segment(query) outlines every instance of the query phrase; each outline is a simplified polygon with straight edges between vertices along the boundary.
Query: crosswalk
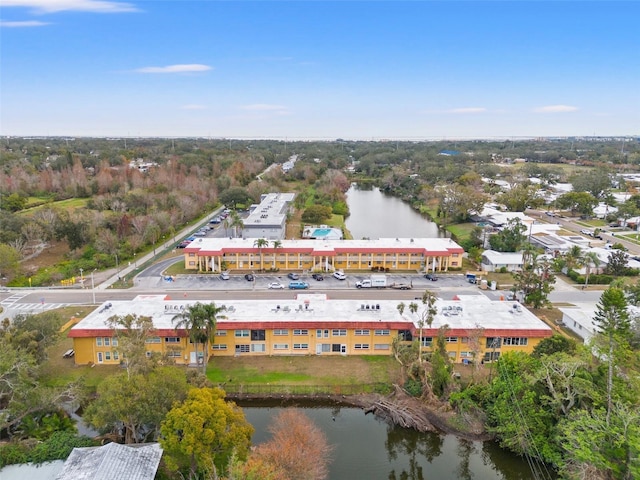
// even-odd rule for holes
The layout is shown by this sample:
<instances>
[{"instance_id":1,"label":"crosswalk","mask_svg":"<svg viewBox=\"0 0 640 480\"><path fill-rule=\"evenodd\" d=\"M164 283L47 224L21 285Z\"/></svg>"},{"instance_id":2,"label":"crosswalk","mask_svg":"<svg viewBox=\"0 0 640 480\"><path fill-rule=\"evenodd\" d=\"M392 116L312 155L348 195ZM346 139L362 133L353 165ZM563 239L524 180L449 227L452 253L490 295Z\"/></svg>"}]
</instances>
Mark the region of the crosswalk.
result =
<instances>
[{"instance_id":1,"label":"crosswalk","mask_svg":"<svg viewBox=\"0 0 640 480\"><path fill-rule=\"evenodd\" d=\"M39 312L51 310L68 306L72 304L66 303L49 303L45 302L31 303L16 303L29 294L16 293L0 301L0 305L6 310L10 310L24 312Z\"/></svg>"}]
</instances>

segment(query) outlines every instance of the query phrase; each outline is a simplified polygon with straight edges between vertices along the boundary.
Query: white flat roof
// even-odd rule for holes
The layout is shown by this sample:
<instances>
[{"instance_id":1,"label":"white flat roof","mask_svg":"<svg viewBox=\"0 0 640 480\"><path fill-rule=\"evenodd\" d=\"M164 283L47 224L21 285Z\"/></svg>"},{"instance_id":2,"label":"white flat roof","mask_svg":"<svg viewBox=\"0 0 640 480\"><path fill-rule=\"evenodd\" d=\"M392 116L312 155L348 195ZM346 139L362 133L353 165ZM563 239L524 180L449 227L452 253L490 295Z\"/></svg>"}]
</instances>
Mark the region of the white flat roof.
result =
<instances>
[{"instance_id":1,"label":"white flat roof","mask_svg":"<svg viewBox=\"0 0 640 480\"><path fill-rule=\"evenodd\" d=\"M249 300L213 300L217 306L224 305L227 309L223 314L228 318L219 320L225 329L233 329L235 324L242 325L238 328L247 328L246 323L272 323L285 322L289 325L300 322L300 328L314 328L310 323L317 322L338 324L383 322L395 324L392 328L401 328L404 323L407 329L418 329L418 322L424 307L420 300L412 300L419 306L417 314L410 313L408 306L412 301L404 301L406 308L401 316L397 308L401 300L331 300L324 294L298 294L295 298L287 299ZM438 299L436 305L438 312L432 324L433 331L447 324L451 330L464 329L506 330L505 335L517 335L520 331L526 337L525 331L533 331L551 334L551 328L518 303L490 300L485 295L460 295L458 300ZM115 301L106 302L72 328L70 336L88 336L72 334L85 330L98 331L109 331L106 320L114 316L124 316L132 314L152 318L155 328L159 330L171 330L175 328L174 317L196 301L175 300L163 295L141 295L130 301Z\"/></svg>"},{"instance_id":2,"label":"white flat roof","mask_svg":"<svg viewBox=\"0 0 640 480\"><path fill-rule=\"evenodd\" d=\"M361 239L348 240L342 239L337 240L325 239L299 239L281 240L281 245L278 250L285 253L289 249L311 249L326 253L335 249L384 249L388 250L399 249L423 249L429 251L447 252L452 249L456 251L461 251L462 247L449 238L437 238L385 238L365 240ZM197 249L209 252L219 251L225 248L236 248L249 249L254 248L255 238L197 238L184 250L189 251ZM265 248L272 248L271 244Z\"/></svg>"},{"instance_id":3,"label":"white flat roof","mask_svg":"<svg viewBox=\"0 0 640 480\"><path fill-rule=\"evenodd\" d=\"M286 216L288 205L295 197L295 193L269 193L264 196L260 204L252 211L248 217L243 220L244 225L248 228L257 227L263 227L273 225L283 225Z\"/></svg>"}]
</instances>

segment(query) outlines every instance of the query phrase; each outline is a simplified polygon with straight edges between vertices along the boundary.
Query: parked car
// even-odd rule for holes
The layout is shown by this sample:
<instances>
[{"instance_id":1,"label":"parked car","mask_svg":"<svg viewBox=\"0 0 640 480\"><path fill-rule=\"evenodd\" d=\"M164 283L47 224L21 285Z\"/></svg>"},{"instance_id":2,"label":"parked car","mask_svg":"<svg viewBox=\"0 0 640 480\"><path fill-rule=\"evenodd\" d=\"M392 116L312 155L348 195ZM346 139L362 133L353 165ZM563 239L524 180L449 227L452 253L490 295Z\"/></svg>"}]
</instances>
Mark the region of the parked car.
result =
<instances>
[{"instance_id":1,"label":"parked car","mask_svg":"<svg viewBox=\"0 0 640 480\"><path fill-rule=\"evenodd\" d=\"M209 223L213 224L217 224L221 223L221 221L220 217L215 217L211 219Z\"/></svg>"},{"instance_id":2,"label":"parked car","mask_svg":"<svg viewBox=\"0 0 640 480\"><path fill-rule=\"evenodd\" d=\"M284 285L282 283L278 282L272 282L268 284L268 288L271 289L284 289Z\"/></svg>"},{"instance_id":3,"label":"parked car","mask_svg":"<svg viewBox=\"0 0 640 480\"><path fill-rule=\"evenodd\" d=\"M255 279L254 275L252 274L245 274L244 278L248 281L253 282Z\"/></svg>"},{"instance_id":4,"label":"parked car","mask_svg":"<svg viewBox=\"0 0 640 480\"><path fill-rule=\"evenodd\" d=\"M312 273L312 278L316 280L317 281L322 281L324 280L324 276L322 274L318 273L314 273L313 275Z\"/></svg>"},{"instance_id":5,"label":"parked car","mask_svg":"<svg viewBox=\"0 0 640 480\"><path fill-rule=\"evenodd\" d=\"M431 273L428 273L424 275L424 279L425 278L432 281L437 281L438 279L436 275Z\"/></svg>"},{"instance_id":6,"label":"parked car","mask_svg":"<svg viewBox=\"0 0 640 480\"><path fill-rule=\"evenodd\" d=\"M229 272L225 271L221 272L219 279L220 278L222 280L229 280L230 278Z\"/></svg>"},{"instance_id":7,"label":"parked car","mask_svg":"<svg viewBox=\"0 0 640 480\"><path fill-rule=\"evenodd\" d=\"M191 242L187 241L181 241L177 246L177 248L182 249L187 247Z\"/></svg>"},{"instance_id":8,"label":"parked car","mask_svg":"<svg viewBox=\"0 0 640 480\"><path fill-rule=\"evenodd\" d=\"M344 280L347 278L343 271L337 271L333 273L333 277L339 280Z\"/></svg>"},{"instance_id":9,"label":"parked car","mask_svg":"<svg viewBox=\"0 0 640 480\"><path fill-rule=\"evenodd\" d=\"M292 272L288 274L287 277L292 280L297 280L299 279L299 275L293 272Z\"/></svg>"},{"instance_id":10,"label":"parked car","mask_svg":"<svg viewBox=\"0 0 640 480\"><path fill-rule=\"evenodd\" d=\"M289 289L307 289L309 288L309 284L305 282L301 281L294 281L289 283Z\"/></svg>"}]
</instances>

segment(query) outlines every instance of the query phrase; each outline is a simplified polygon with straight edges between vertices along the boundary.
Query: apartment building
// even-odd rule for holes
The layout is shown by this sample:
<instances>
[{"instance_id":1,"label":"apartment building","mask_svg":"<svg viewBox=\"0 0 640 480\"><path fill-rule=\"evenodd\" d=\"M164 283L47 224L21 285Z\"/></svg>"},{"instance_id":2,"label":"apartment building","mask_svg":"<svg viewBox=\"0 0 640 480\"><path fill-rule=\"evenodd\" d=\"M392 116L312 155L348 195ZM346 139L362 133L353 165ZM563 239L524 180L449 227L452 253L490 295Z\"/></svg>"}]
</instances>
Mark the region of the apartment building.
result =
<instances>
[{"instance_id":1,"label":"apartment building","mask_svg":"<svg viewBox=\"0 0 640 480\"><path fill-rule=\"evenodd\" d=\"M440 272L462 268L463 248L451 239L443 238L385 238L369 240L348 240L306 239L265 241L261 248L256 238L198 238L189 244L184 250L185 269L203 272L213 272L230 271L247 272L259 270L272 271L280 270L291 271L321 271L328 272L337 270L354 271L370 271L375 268L387 271Z\"/></svg>"},{"instance_id":2,"label":"apartment building","mask_svg":"<svg viewBox=\"0 0 640 480\"><path fill-rule=\"evenodd\" d=\"M460 296L453 300L437 299L437 312L430 327L424 323L423 304L417 299L418 310L414 314L406 301L406 308L399 309L400 300L333 300L322 294L298 294L294 299L253 300L228 300L215 302L217 306L225 306L224 317L218 320L215 339L209 347L209 356L278 355L391 355L393 339L399 336L406 342L419 337L422 322L422 349L427 354L432 350L440 328L445 327L447 350L452 362L490 361L509 351L531 352L540 341L552 335L551 328L518 303L491 300L483 295ZM134 314L151 318L156 329L146 342L148 355L159 353L174 359L177 364L197 364L202 353L202 344L197 347L189 341L188 334L184 329L176 329L175 317L186 310L194 301L173 300L163 295L142 295L130 301L113 301L105 303L72 328L68 336L73 338L76 364L119 364L123 359L118 349L118 339L107 323L108 318Z\"/></svg>"}]
</instances>

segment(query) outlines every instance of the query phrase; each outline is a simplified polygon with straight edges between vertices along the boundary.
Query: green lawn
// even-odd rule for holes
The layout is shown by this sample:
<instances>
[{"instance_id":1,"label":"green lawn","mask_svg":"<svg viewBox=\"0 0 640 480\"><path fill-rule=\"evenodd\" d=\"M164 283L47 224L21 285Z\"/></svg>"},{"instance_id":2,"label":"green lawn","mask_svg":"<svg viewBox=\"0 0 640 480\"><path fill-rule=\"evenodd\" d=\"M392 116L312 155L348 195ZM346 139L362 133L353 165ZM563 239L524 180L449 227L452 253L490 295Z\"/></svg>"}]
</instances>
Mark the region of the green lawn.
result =
<instances>
[{"instance_id":1,"label":"green lawn","mask_svg":"<svg viewBox=\"0 0 640 480\"><path fill-rule=\"evenodd\" d=\"M446 226L446 230L452 233L455 237L458 242L462 241L469 238L471 232L476 226L476 224L472 222L466 223L454 224Z\"/></svg>"}]
</instances>

